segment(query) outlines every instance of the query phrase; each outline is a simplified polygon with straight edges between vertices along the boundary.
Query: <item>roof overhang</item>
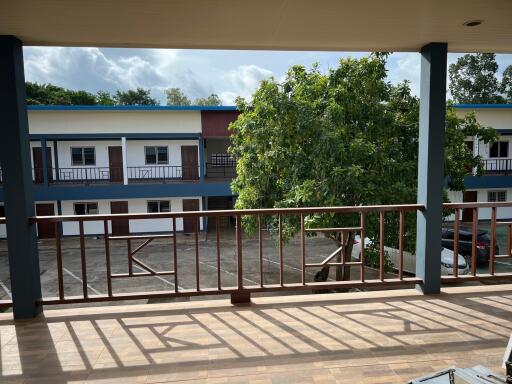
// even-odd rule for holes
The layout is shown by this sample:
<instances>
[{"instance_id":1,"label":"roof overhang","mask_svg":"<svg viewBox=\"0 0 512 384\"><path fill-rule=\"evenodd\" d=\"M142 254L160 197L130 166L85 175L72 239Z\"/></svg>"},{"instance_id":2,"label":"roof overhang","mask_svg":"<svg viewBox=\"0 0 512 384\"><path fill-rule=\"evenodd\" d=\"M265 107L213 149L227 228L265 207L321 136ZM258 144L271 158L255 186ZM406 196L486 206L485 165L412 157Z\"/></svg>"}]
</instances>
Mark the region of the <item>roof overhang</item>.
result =
<instances>
[{"instance_id":1,"label":"roof overhang","mask_svg":"<svg viewBox=\"0 0 512 384\"><path fill-rule=\"evenodd\" d=\"M173 48L285 50L382 51L416 51L429 42L447 42L450 52L512 52L512 1L506 0L338 0L146 0L18 0L1 2L0 11L0 35L16 35L26 45ZM483 20L482 25L468 28L462 24L470 20Z\"/></svg>"}]
</instances>

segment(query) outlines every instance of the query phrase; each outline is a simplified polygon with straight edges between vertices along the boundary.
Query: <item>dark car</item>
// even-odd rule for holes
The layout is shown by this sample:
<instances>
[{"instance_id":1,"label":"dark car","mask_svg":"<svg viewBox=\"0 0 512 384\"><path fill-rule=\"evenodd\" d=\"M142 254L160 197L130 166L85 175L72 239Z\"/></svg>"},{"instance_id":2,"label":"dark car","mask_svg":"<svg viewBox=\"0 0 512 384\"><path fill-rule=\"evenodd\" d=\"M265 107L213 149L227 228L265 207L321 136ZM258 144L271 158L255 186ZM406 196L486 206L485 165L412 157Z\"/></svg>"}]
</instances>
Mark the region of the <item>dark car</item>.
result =
<instances>
[{"instance_id":1,"label":"dark car","mask_svg":"<svg viewBox=\"0 0 512 384\"><path fill-rule=\"evenodd\" d=\"M483 229L478 229L476 242L477 260L477 264L480 265L488 263L490 256L490 246L491 240L488 231ZM459 232L458 253L466 257L470 263L471 260L472 246L473 235L471 227L460 227ZM442 233L442 246L451 250L454 250L454 228L443 228ZM499 254L499 249L496 243L495 248L495 255Z\"/></svg>"}]
</instances>

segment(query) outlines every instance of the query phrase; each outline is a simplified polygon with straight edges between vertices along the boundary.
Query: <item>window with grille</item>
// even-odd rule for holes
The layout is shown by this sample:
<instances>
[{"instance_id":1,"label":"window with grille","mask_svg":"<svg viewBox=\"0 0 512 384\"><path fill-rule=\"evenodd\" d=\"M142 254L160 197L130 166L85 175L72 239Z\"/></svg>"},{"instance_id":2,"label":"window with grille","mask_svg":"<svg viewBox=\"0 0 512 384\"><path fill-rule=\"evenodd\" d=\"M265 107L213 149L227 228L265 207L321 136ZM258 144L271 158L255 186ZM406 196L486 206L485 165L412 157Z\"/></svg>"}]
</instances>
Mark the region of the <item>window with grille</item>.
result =
<instances>
[{"instance_id":1,"label":"window with grille","mask_svg":"<svg viewBox=\"0 0 512 384\"><path fill-rule=\"evenodd\" d=\"M210 158L210 162L211 166L218 167L233 167L237 164L236 163L233 157L226 153L219 153L215 154L211 154Z\"/></svg>"},{"instance_id":2,"label":"window with grille","mask_svg":"<svg viewBox=\"0 0 512 384\"><path fill-rule=\"evenodd\" d=\"M507 191L488 191L488 202L502 202L507 201Z\"/></svg>"},{"instance_id":3,"label":"window with grille","mask_svg":"<svg viewBox=\"0 0 512 384\"><path fill-rule=\"evenodd\" d=\"M168 147L164 146L145 146L145 160L147 165L168 164Z\"/></svg>"},{"instance_id":4,"label":"window with grille","mask_svg":"<svg viewBox=\"0 0 512 384\"><path fill-rule=\"evenodd\" d=\"M74 203L74 211L75 215L81 215L98 214L98 203L96 202L81 202L77 203Z\"/></svg>"},{"instance_id":5,"label":"window with grille","mask_svg":"<svg viewBox=\"0 0 512 384\"><path fill-rule=\"evenodd\" d=\"M171 206L170 201L148 201L147 204L147 212L149 213L170 212L171 210Z\"/></svg>"},{"instance_id":6,"label":"window with grille","mask_svg":"<svg viewBox=\"0 0 512 384\"><path fill-rule=\"evenodd\" d=\"M71 147L71 158L73 166L78 166L95 165L95 147Z\"/></svg>"}]
</instances>

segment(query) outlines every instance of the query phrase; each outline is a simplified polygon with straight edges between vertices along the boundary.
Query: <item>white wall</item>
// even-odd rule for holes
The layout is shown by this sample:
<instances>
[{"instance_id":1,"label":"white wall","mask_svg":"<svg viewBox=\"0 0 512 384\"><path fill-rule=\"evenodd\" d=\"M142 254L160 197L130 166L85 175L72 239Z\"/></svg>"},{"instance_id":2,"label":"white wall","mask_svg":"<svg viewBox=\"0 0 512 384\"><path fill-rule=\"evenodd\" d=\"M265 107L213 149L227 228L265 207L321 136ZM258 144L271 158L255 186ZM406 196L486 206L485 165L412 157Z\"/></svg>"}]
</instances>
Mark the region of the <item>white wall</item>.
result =
<instances>
[{"instance_id":1,"label":"white wall","mask_svg":"<svg viewBox=\"0 0 512 384\"><path fill-rule=\"evenodd\" d=\"M142 166L146 165L145 160L145 152L144 147L149 146L164 146L168 147L169 162L168 166L181 166L181 146L197 146L198 150L198 160L199 158L199 149L198 140L127 140L127 166ZM199 166L199 159L198 164Z\"/></svg>"},{"instance_id":2,"label":"white wall","mask_svg":"<svg viewBox=\"0 0 512 384\"><path fill-rule=\"evenodd\" d=\"M108 148L110 146L121 146L121 140L113 140L109 141L59 141L57 145L59 160L59 168L86 168L105 167L109 167ZM87 166L83 165L75 166L72 165L71 152L71 147L95 147L95 151L96 161L95 165L91 165Z\"/></svg>"},{"instance_id":3,"label":"white wall","mask_svg":"<svg viewBox=\"0 0 512 384\"><path fill-rule=\"evenodd\" d=\"M143 220L130 220L130 233L144 233L172 231L172 219L153 219ZM147 213L147 201L156 200L169 200L171 203L171 212L179 212L183 211L183 198L170 198L160 197L158 198L136 199L128 199L128 209L129 213ZM78 201L62 201L62 215L74 215L74 202L97 202L98 206L99 214L110 214L110 201L116 200L82 200ZM84 222L84 232L86 235L103 234L103 222L100 221L96 222ZM79 235L79 228L77 222L67 222L63 224L63 235ZM177 219L176 226L177 231L183 231L183 219ZM203 210L201 197L188 197L185 199L199 199L200 210ZM200 224L200 229L203 230L203 224L201 219ZM122 202L127 200L118 200ZM109 223L109 231L111 227Z\"/></svg>"},{"instance_id":4,"label":"white wall","mask_svg":"<svg viewBox=\"0 0 512 384\"><path fill-rule=\"evenodd\" d=\"M477 189L477 202L488 202L488 191L500 191L507 190L507 201L512 201L512 188L500 188L496 189ZM512 219L512 207L501 207L497 209L497 219ZM451 202L456 203L463 202L463 196L462 192L448 191L448 196ZM478 212L478 216L480 220L491 220L491 208L479 208ZM451 215L446 219L450 221L454 220L454 215Z\"/></svg>"},{"instance_id":5,"label":"white wall","mask_svg":"<svg viewBox=\"0 0 512 384\"><path fill-rule=\"evenodd\" d=\"M83 111L64 110L60 111L40 111L28 110L29 130L30 134L52 134L103 133L201 133L201 111L157 111L153 110L143 111L101 111L97 110Z\"/></svg>"}]
</instances>

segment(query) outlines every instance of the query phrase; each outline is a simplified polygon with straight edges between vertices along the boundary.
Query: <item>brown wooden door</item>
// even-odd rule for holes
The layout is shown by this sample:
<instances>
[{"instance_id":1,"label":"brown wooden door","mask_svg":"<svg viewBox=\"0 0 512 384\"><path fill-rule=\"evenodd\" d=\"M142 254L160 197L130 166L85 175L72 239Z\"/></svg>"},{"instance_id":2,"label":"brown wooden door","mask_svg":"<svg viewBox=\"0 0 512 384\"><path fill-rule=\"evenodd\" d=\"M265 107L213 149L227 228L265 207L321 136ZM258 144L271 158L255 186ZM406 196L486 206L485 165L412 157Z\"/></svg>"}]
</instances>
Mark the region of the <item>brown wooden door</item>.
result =
<instances>
[{"instance_id":1,"label":"brown wooden door","mask_svg":"<svg viewBox=\"0 0 512 384\"><path fill-rule=\"evenodd\" d=\"M125 236L129 234L129 219L112 219L112 236ZM128 201L110 201L111 214L119 214L128 213Z\"/></svg>"},{"instance_id":2,"label":"brown wooden door","mask_svg":"<svg viewBox=\"0 0 512 384\"><path fill-rule=\"evenodd\" d=\"M41 239L55 238L55 227L54 223L38 223L37 228L38 238ZM54 208L54 204L50 203L37 203L36 206L36 216L53 216L55 213Z\"/></svg>"},{"instance_id":3,"label":"brown wooden door","mask_svg":"<svg viewBox=\"0 0 512 384\"><path fill-rule=\"evenodd\" d=\"M183 220L183 231L186 233L192 233L196 231L197 219L194 217L185 217ZM183 211L199 211L199 199L183 199Z\"/></svg>"},{"instance_id":4,"label":"brown wooden door","mask_svg":"<svg viewBox=\"0 0 512 384\"><path fill-rule=\"evenodd\" d=\"M465 191L463 197L463 202L477 202L477 191ZM463 209L462 216L462 221L465 222L471 222L473 219L473 209L471 208L466 208L468 209Z\"/></svg>"},{"instance_id":5,"label":"brown wooden door","mask_svg":"<svg viewBox=\"0 0 512 384\"><path fill-rule=\"evenodd\" d=\"M110 181L113 182L123 182L123 165L122 146L108 146L109 161Z\"/></svg>"},{"instance_id":6,"label":"brown wooden door","mask_svg":"<svg viewBox=\"0 0 512 384\"><path fill-rule=\"evenodd\" d=\"M182 180L198 180L198 146L181 146L182 170Z\"/></svg>"},{"instance_id":7,"label":"brown wooden door","mask_svg":"<svg viewBox=\"0 0 512 384\"><path fill-rule=\"evenodd\" d=\"M44 182L43 170L42 151L40 147L33 147L32 149L34 168L34 183L40 184ZM47 152L46 150L47 158L48 180L49 182L53 180L53 168L52 163L51 148L47 146Z\"/></svg>"}]
</instances>

